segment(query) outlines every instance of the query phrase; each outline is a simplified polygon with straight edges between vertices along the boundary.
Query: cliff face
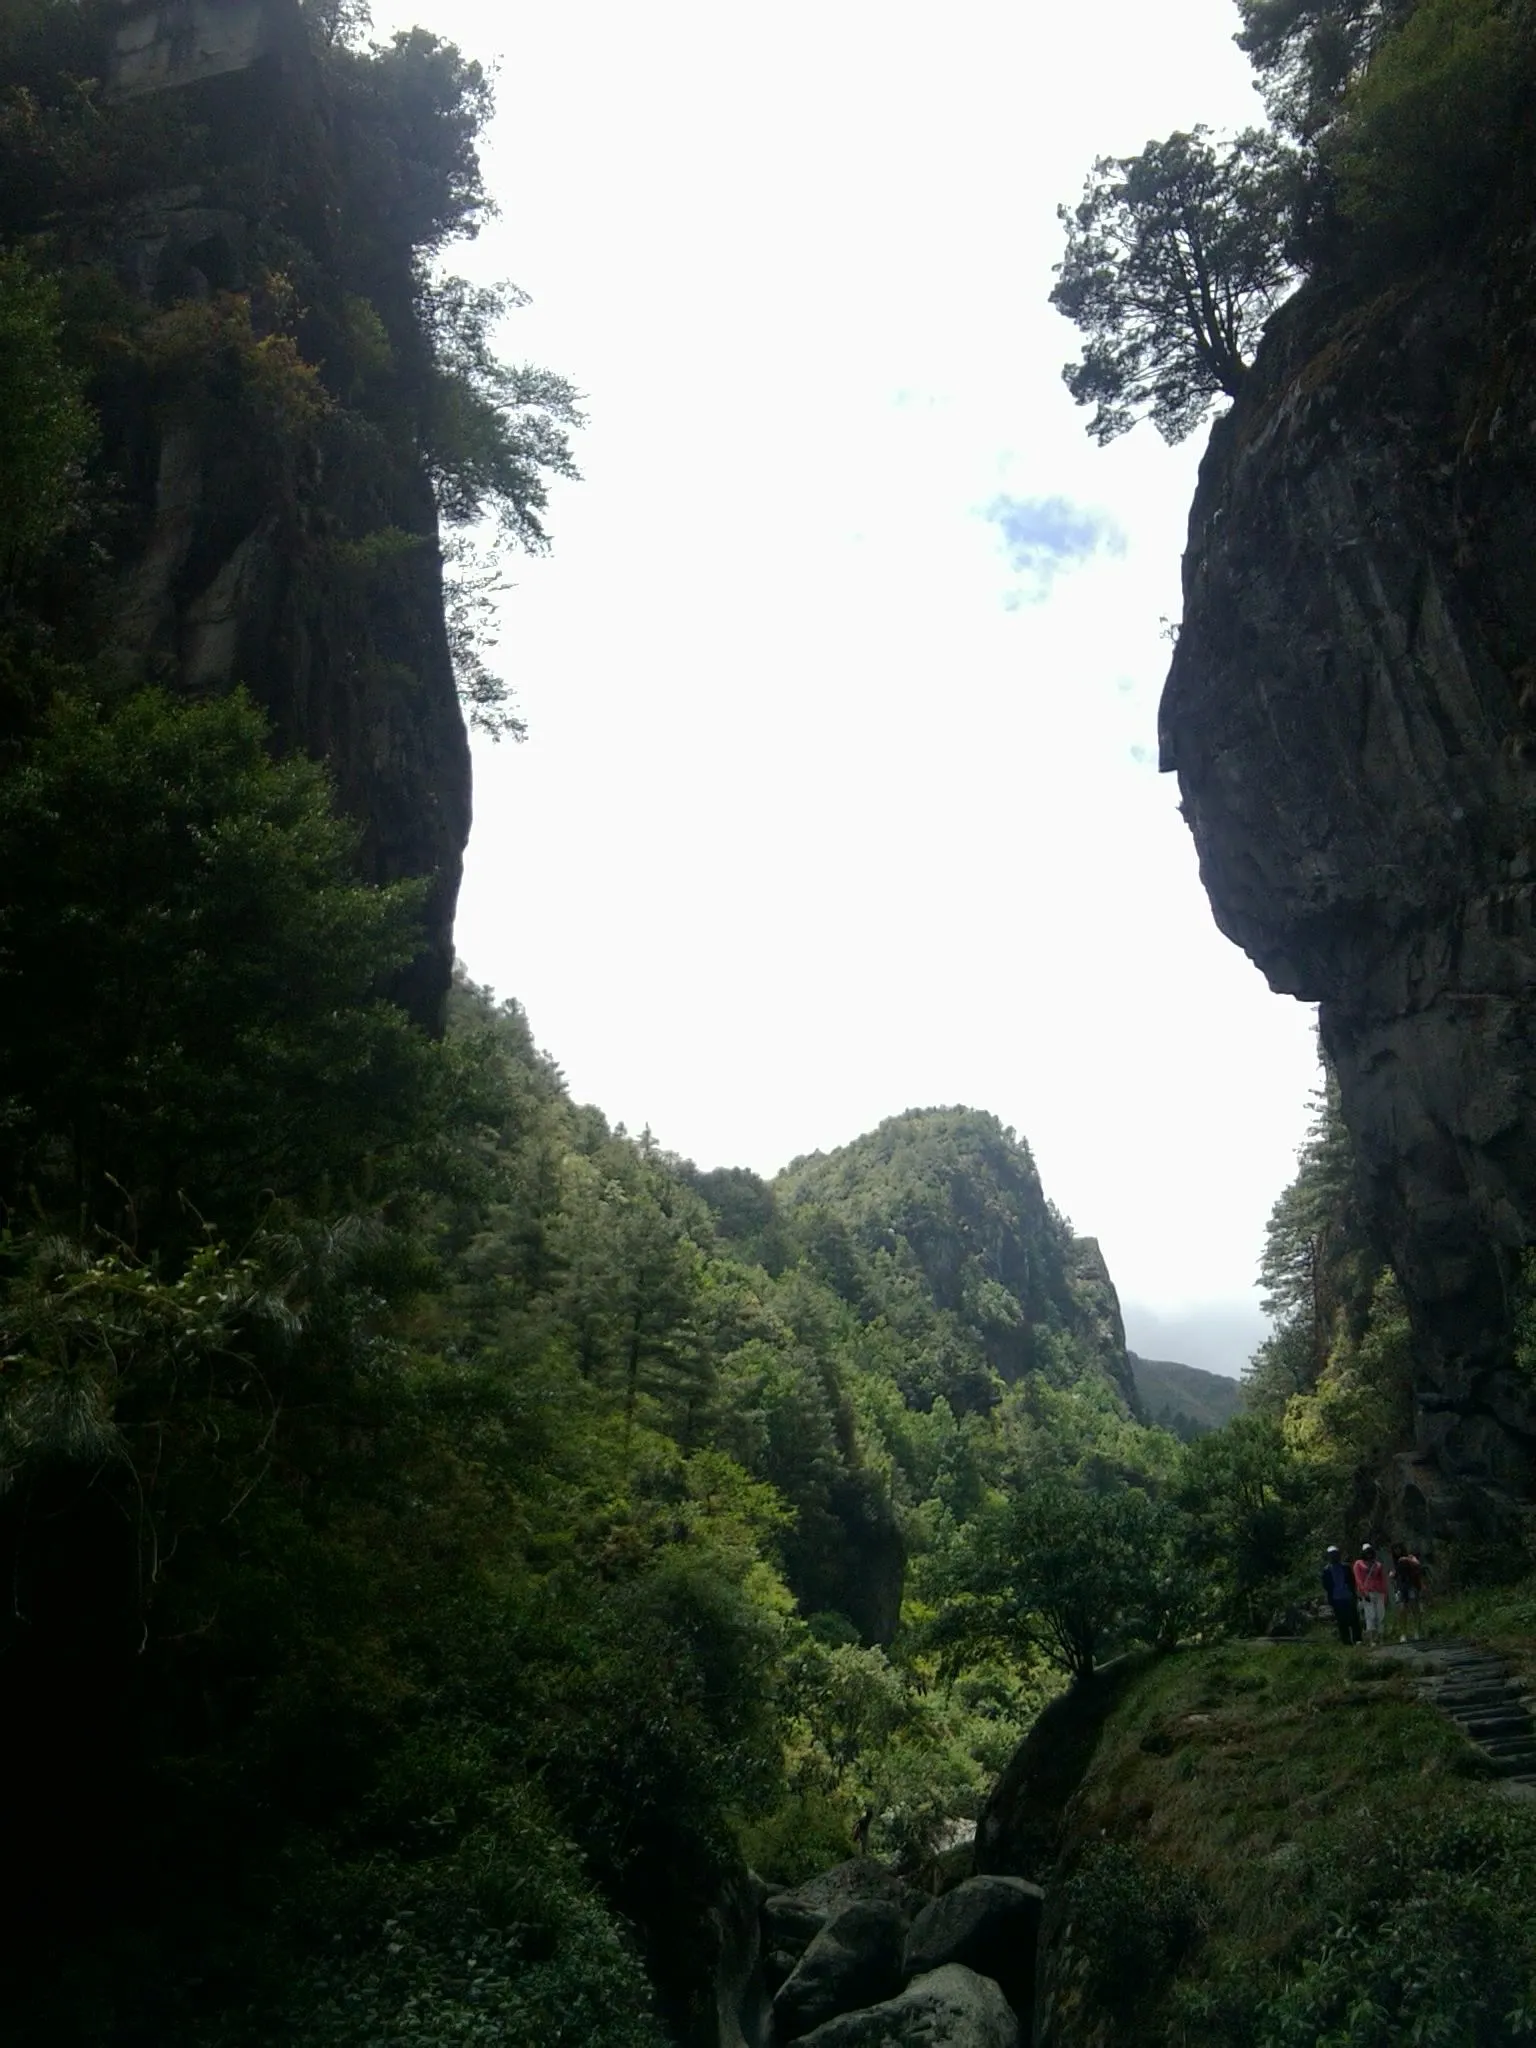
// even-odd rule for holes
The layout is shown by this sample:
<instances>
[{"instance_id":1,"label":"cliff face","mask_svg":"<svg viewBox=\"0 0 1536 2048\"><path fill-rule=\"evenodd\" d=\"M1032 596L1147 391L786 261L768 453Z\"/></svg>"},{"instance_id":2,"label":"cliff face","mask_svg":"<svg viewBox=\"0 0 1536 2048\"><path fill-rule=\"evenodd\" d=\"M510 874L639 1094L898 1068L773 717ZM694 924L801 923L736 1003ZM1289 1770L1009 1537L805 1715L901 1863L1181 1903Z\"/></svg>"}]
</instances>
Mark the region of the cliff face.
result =
<instances>
[{"instance_id":1,"label":"cliff face","mask_svg":"<svg viewBox=\"0 0 1536 2048\"><path fill-rule=\"evenodd\" d=\"M353 141L310 49L295 0L121 0L102 17L107 107L156 101L195 139L188 164L195 181L137 195L115 212L81 214L75 258L107 268L158 326L160 359L108 383L98 396L124 508L116 560L114 652L130 674L200 693L244 685L269 713L279 741L327 762L343 808L360 823L365 871L372 880L427 879L424 949L396 992L421 1022L440 1023L452 964L452 918L470 819L470 764L445 624L437 515L430 480L410 432L390 427L387 402L353 410L372 349L376 387L409 364L410 336L391 310L411 306L413 249L405 233L377 238L362 267L346 204ZM201 319L200 339L230 342L190 376L176 348ZM313 410L300 432L273 423L286 401ZM370 306L361 350L346 331L365 290ZM312 391L293 364L316 369Z\"/></svg>"},{"instance_id":2,"label":"cliff face","mask_svg":"<svg viewBox=\"0 0 1536 2048\"><path fill-rule=\"evenodd\" d=\"M1372 1209L1424 1336L1418 1481L1476 1481L1461 1496L1530 1490L1536 1453L1536 1393L1509 1361L1510 1292L1523 1251L1536 1237L1536 322L1536 242L1468 249L1367 301L1309 284L1274 321L1246 391L1212 435L1190 521L1184 619L1161 710L1163 767L1175 770L1216 919L1280 990L1317 1002Z\"/></svg>"},{"instance_id":3,"label":"cliff face","mask_svg":"<svg viewBox=\"0 0 1536 2048\"><path fill-rule=\"evenodd\" d=\"M1123 1317L1116 1289L1097 1238L1074 1236L1064 1251L1063 1264L1066 1283L1078 1311L1075 1320L1077 1334L1096 1355L1105 1374L1123 1398L1130 1413L1140 1421L1146 1419L1125 1338Z\"/></svg>"}]
</instances>

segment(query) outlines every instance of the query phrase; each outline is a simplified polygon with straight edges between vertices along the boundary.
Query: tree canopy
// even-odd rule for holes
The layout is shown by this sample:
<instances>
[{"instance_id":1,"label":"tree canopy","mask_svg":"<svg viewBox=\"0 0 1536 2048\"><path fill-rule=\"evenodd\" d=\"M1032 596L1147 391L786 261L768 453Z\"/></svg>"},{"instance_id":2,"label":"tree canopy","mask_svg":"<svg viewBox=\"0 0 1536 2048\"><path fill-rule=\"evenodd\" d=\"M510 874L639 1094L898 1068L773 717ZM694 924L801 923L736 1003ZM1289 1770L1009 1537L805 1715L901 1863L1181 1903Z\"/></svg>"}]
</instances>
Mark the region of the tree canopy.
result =
<instances>
[{"instance_id":1,"label":"tree canopy","mask_svg":"<svg viewBox=\"0 0 1536 2048\"><path fill-rule=\"evenodd\" d=\"M1016 1651L1037 1648L1072 1677L1090 1677L1108 1647L1158 1639L1171 1580L1176 1576L1174 1516L1137 1487L1091 1490L1061 1477L1047 1477L1024 1486L976 1522L956 1558L956 1595L935 1629L935 1639L951 1649L990 1643Z\"/></svg>"},{"instance_id":2,"label":"tree canopy","mask_svg":"<svg viewBox=\"0 0 1536 2048\"><path fill-rule=\"evenodd\" d=\"M1411 15L1418 0L1237 0L1243 23L1236 40L1255 66L1272 120L1301 141L1311 142L1337 112L1349 85L1361 75L1380 42Z\"/></svg>"},{"instance_id":3,"label":"tree canopy","mask_svg":"<svg viewBox=\"0 0 1536 2048\"><path fill-rule=\"evenodd\" d=\"M1147 145L1137 156L1097 161L1076 207L1058 209L1068 240L1050 302L1084 333L1083 359L1062 372L1076 402L1095 408L1088 432L1103 444L1147 416L1170 443L1188 435L1220 397L1237 395L1265 322L1295 278L1287 252L1287 200L1294 160L1273 136L1251 129L1223 144L1200 127Z\"/></svg>"},{"instance_id":4,"label":"tree canopy","mask_svg":"<svg viewBox=\"0 0 1536 2048\"><path fill-rule=\"evenodd\" d=\"M1216 403L1240 390L1266 322L1304 273L1320 270L1368 286L1409 246L1432 242L1504 213L1518 221L1536 97L1536 18L1522 0L1238 0L1243 23L1236 39L1254 65L1273 126L1218 140L1203 126L1150 143L1134 156L1098 160L1077 206L1059 208L1067 244L1050 300L1083 332L1083 357L1063 370L1075 400L1094 409L1088 432L1103 443L1146 417L1172 442L1192 431Z\"/></svg>"}]
</instances>

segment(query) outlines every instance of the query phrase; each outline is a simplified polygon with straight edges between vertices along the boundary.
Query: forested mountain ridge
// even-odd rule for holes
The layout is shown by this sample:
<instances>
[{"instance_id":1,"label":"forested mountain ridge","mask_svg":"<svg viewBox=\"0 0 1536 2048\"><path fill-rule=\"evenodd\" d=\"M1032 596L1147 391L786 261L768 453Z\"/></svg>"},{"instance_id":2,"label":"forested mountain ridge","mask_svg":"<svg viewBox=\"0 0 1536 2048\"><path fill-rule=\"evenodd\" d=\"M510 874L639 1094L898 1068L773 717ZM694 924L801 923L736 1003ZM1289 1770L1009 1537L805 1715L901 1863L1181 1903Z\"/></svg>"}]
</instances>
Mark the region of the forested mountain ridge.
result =
<instances>
[{"instance_id":1,"label":"forested mountain ridge","mask_svg":"<svg viewBox=\"0 0 1536 2048\"><path fill-rule=\"evenodd\" d=\"M1149 1420L1183 1437L1222 1425L1242 1410L1242 1387L1236 1379L1173 1361L1144 1359L1133 1353L1128 1356L1139 1399Z\"/></svg>"},{"instance_id":2,"label":"forested mountain ridge","mask_svg":"<svg viewBox=\"0 0 1536 2048\"><path fill-rule=\"evenodd\" d=\"M1051 1365L1054 1341L1075 1343L1133 1408L1118 1301L1095 1241L1079 1239L1044 1194L1028 1146L991 1116L963 1109L937 1109L887 1119L876 1131L835 1153L798 1159L773 1184L782 1213L815 1264L849 1300L900 1325L908 1302L952 1334L952 1357L932 1360L933 1386L909 1388L909 1399L942 1391L955 1409L991 1406L1001 1388Z\"/></svg>"}]
</instances>

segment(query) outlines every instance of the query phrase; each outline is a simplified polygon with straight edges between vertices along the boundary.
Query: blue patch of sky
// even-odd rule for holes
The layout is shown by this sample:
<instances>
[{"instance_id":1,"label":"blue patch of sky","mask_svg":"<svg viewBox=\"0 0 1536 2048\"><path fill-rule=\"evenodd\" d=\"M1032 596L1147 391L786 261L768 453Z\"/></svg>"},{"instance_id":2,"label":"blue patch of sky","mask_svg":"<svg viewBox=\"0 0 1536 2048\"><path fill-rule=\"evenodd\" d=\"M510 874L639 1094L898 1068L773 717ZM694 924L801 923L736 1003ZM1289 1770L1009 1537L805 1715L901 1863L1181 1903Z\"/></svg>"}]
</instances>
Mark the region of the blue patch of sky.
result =
<instances>
[{"instance_id":1,"label":"blue patch of sky","mask_svg":"<svg viewBox=\"0 0 1536 2048\"><path fill-rule=\"evenodd\" d=\"M1048 595L1057 573L1101 554L1123 555L1127 546L1124 533L1109 515L1063 497L1021 498L1000 494L985 507L982 516L999 531L1011 566L1023 580L1023 588L1011 601L1039 601Z\"/></svg>"}]
</instances>

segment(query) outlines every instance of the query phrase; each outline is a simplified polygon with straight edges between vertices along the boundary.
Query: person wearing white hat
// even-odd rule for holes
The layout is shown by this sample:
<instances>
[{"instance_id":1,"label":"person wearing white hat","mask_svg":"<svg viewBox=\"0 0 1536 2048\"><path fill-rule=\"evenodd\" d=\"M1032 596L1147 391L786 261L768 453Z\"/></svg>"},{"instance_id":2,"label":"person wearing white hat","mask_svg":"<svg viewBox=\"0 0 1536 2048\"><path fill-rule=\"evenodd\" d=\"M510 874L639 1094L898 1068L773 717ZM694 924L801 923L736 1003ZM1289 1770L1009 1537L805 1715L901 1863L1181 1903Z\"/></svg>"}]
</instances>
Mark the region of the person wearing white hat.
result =
<instances>
[{"instance_id":1,"label":"person wearing white hat","mask_svg":"<svg viewBox=\"0 0 1536 2048\"><path fill-rule=\"evenodd\" d=\"M1321 1577L1323 1588L1338 1628L1341 1642L1347 1645L1358 1644L1362 1638L1359 1605L1354 1578L1349 1567L1344 1564L1338 1545L1330 1545L1327 1550Z\"/></svg>"}]
</instances>

